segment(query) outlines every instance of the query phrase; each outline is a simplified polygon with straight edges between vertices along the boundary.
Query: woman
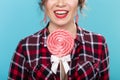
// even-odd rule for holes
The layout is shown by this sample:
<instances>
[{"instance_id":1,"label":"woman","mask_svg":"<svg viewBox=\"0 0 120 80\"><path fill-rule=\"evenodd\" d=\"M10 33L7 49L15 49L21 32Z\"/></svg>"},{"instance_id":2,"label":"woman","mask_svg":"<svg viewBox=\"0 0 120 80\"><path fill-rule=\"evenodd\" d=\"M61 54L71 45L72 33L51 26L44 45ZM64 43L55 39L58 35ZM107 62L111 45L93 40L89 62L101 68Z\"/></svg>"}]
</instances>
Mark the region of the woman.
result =
<instances>
[{"instance_id":1,"label":"woman","mask_svg":"<svg viewBox=\"0 0 120 80\"><path fill-rule=\"evenodd\" d=\"M33 35L30 36L20 41L17 48L10 67L9 80L58 80L60 79L63 80L109 80L109 57L107 45L103 36L87 31L78 26L77 23L78 14L77 13L79 7L81 11L82 9L85 4L85 0L41 0L40 6L44 9L45 13L45 17L47 15L50 20L47 26L43 29ZM49 40L47 39L51 38L49 36L55 32L57 32L57 30L63 30L63 32L69 32L74 40L74 46L68 55L70 55L70 59L67 63L66 61L66 66L61 62L57 63L61 63L62 67L60 68L59 64L56 64L59 66L56 68L57 72L52 69L54 62L51 61L52 57L52 53L49 48ZM63 79L61 79L62 72L65 72L66 77ZM68 67L67 73L66 70L66 69L67 65ZM74 19L76 16L76 22ZM60 58L65 56L60 56L62 57L57 57Z\"/></svg>"}]
</instances>

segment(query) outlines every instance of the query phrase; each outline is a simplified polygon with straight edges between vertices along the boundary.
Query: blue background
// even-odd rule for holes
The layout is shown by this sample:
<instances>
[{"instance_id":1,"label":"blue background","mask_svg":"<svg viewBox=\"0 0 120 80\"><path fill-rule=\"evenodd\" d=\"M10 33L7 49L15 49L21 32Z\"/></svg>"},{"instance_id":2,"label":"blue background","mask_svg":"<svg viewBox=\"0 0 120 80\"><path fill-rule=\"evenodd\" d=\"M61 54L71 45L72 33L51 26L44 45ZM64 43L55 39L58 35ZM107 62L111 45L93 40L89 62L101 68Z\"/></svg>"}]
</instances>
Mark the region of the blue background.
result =
<instances>
[{"instance_id":1,"label":"blue background","mask_svg":"<svg viewBox=\"0 0 120 80\"><path fill-rule=\"evenodd\" d=\"M38 3L39 0L0 0L0 80L7 80L8 73L9 69L10 62L17 45L20 40L25 37L34 33L43 28L45 24L42 22L41 24L41 22L43 18L43 12L40 11ZM86 29L94 32L99 33L105 36L109 47L110 61L110 76L111 80L120 80L120 50L120 35L119 37L120 31L120 8L119 10L120 4L120 0L88 0L87 3L87 8L84 12L84 14L87 16L80 15L79 21L79 25Z\"/></svg>"}]
</instances>

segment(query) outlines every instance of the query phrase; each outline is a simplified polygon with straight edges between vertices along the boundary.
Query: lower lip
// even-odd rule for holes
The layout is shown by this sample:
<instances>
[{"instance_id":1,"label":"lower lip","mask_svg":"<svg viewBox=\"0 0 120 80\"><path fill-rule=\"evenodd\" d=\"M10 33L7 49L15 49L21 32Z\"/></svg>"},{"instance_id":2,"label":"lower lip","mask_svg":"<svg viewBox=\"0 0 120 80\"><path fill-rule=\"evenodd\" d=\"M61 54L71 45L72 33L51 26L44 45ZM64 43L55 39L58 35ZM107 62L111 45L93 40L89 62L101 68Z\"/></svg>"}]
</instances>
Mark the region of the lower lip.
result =
<instances>
[{"instance_id":1,"label":"lower lip","mask_svg":"<svg viewBox=\"0 0 120 80\"><path fill-rule=\"evenodd\" d=\"M62 15L56 14L55 15L56 17L62 19L64 18L69 14L67 13Z\"/></svg>"}]
</instances>

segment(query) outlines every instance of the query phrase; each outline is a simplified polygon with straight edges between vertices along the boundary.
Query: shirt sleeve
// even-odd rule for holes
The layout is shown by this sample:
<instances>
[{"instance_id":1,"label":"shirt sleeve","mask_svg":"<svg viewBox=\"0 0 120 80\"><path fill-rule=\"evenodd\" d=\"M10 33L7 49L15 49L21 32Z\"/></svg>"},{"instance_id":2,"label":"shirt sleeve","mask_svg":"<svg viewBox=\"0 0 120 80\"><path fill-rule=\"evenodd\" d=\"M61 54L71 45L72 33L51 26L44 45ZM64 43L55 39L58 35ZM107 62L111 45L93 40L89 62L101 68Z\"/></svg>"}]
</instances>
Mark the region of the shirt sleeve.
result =
<instances>
[{"instance_id":1,"label":"shirt sleeve","mask_svg":"<svg viewBox=\"0 0 120 80\"><path fill-rule=\"evenodd\" d=\"M8 76L8 80L29 80L27 79L28 77L28 71L26 67L25 68L26 59L24 55L23 54L23 48L21 42L20 42L17 47L16 50L16 51L11 62L10 67L9 75Z\"/></svg>"},{"instance_id":2,"label":"shirt sleeve","mask_svg":"<svg viewBox=\"0 0 120 80\"><path fill-rule=\"evenodd\" d=\"M101 60L100 65L100 80L109 80L109 54L107 44L105 40L104 38L104 40L103 43L104 41L102 48Z\"/></svg>"}]
</instances>

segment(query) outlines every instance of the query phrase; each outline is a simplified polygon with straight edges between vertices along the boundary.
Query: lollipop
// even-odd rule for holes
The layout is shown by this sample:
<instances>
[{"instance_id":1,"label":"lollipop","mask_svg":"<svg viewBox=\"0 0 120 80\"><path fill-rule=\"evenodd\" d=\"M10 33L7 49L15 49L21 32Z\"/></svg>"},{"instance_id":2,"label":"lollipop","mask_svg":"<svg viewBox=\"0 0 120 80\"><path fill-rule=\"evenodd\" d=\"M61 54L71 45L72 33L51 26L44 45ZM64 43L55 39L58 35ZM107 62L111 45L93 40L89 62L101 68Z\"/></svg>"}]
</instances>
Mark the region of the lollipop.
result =
<instances>
[{"instance_id":1,"label":"lollipop","mask_svg":"<svg viewBox=\"0 0 120 80\"><path fill-rule=\"evenodd\" d=\"M72 36L69 32L64 30L59 29L55 31L50 34L47 39L47 46L52 55L54 55L58 57L62 57L68 55L71 51L74 45L74 40Z\"/></svg>"}]
</instances>

